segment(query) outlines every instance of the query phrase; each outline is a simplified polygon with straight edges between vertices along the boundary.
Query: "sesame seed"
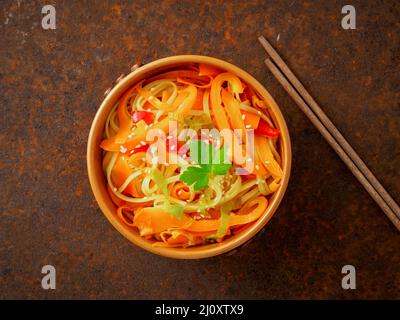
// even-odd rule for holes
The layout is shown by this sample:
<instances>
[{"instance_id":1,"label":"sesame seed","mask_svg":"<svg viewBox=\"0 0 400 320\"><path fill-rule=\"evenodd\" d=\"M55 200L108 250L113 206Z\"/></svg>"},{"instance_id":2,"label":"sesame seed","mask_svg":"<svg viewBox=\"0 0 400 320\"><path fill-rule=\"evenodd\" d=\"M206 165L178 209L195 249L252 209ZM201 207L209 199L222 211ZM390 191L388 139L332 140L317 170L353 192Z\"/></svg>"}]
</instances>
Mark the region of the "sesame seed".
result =
<instances>
[{"instance_id":1,"label":"sesame seed","mask_svg":"<svg viewBox=\"0 0 400 320\"><path fill-rule=\"evenodd\" d=\"M248 162L252 162L254 160L252 158L248 158L246 161Z\"/></svg>"},{"instance_id":2,"label":"sesame seed","mask_svg":"<svg viewBox=\"0 0 400 320\"><path fill-rule=\"evenodd\" d=\"M246 125L246 129L250 129L251 127L251 125Z\"/></svg>"},{"instance_id":3,"label":"sesame seed","mask_svg":"<svg viewBox=\"0 0 400 320\"><path fill-rule=\"evenodd\" d=\"M172 145L170 149L171 151L175 150L176 146L174 145Z\"/></svg>"},{"instance_id":4,"label":"sesame seed","mask_svg":"<svg viewBox=\"0 0 400 320\"><path fill-rule=\"evenodd\" d=\"M259 170L260 169L259 165L255 165L256 170Z\"/></svg>"},{"instance_id":5,"label":"sesame seed","mask_svg":"<svg viewBox=\"0 0 400 320\"><path fill-rule=\"evenodd\" d=\"M144 146L146 145L146 142L145 141L141 141L140 144Z\"/></svg>"},{"instance_id":6,"label":"sesame seed","mask_svg":"<svg viewBox=\"0 0 400 320\"><path fill-rule=\"evenodd\" d=\"M267 159L265 162L266 164L270 164L270 163Z\"/></svg>"},{"instance_id":7,"label":"sesame seed","mask_svg":"<svg viewBox=\"0 0 400 320\"><path fill-rule=\"evenodd\" d=\"M127 149L127 148L121 145L120 148L120 152L122 153L126 153Z\"/></svg>"},{"instance_id":8,"label":"sesame seed","mask_svg":"<svg viewBox=\"0 0 400 320\"><path fill-rule=\"evenodd\" d=\"M245 120L246 119L246 115L244 114L241 116L242 120Z\"/></svg>"},{"instance_id":9,"label":"sesame seed","mask_svg":"<svg viewBox=\"0 0 400 320\"><path fill-rule=\"evenodd\" d=\"M112 189L115 191L117 191L117 188L115 187Z\"/></svg>"}]
</instances>

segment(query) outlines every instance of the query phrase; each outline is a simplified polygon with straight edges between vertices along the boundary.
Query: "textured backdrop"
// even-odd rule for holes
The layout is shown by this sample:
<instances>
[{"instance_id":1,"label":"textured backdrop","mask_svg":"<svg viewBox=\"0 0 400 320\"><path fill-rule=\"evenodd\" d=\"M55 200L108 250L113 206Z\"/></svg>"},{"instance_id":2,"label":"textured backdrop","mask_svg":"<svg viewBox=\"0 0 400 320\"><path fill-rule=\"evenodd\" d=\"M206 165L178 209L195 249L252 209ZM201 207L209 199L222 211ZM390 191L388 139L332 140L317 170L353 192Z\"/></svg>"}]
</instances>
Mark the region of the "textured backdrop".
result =
<instances>
[{"instance_id":1,"label":"textured backdrop","mask_svg":"<svg viewBox=\"0 0 400 320\"><path fill-rule=\"evenodd\" d=\"M265 54L256 37L261 34L267 37L396 200L400 202L400 22L400 6L398 1L351 1L357 11L357 30L341 29L341 9L348 1L80 1L2 1L0 5L0 65L1 145L0 290L0 298L197 298L292 298L297 299L400 298L400 235L381 211L263 65ZM262 235L232 255L197 261L177 261L150 254L132 245L113 228L100 211L91 192L86 171L86 143L91 123L105 91L116 78L138 60L146 62L172 55L189 53L215 56L236 64L251 73L268 88L280 106L289 126L293 147L293 171L287 192L280 207ZM341 267L348 263L357 268L357 290L344 291L341 287ZM41 287L41 267L47 264L55 265L57 272L57 289L45 291ZM57 30L43 30L41 9L44 4L54 4L57 14Z\"/></svg>"}]
</instances>

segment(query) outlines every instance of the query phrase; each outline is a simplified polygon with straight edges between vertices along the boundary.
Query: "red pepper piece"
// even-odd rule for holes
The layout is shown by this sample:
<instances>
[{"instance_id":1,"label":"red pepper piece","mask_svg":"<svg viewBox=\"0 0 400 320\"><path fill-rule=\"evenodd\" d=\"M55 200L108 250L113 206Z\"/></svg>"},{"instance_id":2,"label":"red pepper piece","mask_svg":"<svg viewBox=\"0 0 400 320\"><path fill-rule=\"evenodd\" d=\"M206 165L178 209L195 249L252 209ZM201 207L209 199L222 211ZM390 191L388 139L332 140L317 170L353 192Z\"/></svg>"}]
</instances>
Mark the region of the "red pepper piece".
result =
<instances>
[{"instance_id":1,"label":"red pepper piece","mask_svg":"<svg viewBox=\"0 0 400 320\"><path fill-rule=\"evenodd\" d=\"M280 133L280 130L272 127L265 121L264 120L260 120L258 127L255 129L254 133L257 135L266 136L264 137L274 138L278 137Z\"/></svg>"},{"instance_id":2,"label":"red pepper piece","mask_svg":"<svg viewBox=\"0 0 400 320\"><path fill-rule=\"evenodd\" d=\"M133 123L136 123L140 121L140 120L144 120L147 125L148 123L148 125L154 122L154 115L152 112L144 111L133 111L132 114L131 118Z\"/></svg>"},{"instance_id":3,"label":"red pepper piece","mask_svg":"<svg viewBox=\"0 0 400 320\"><path fill-rule=\"evenodd\" d=\"M146 145L142 145L138 147L134 148L133 153L146 152L148 150L149 146L147 143Z\"/></svg>"}]
</instances>

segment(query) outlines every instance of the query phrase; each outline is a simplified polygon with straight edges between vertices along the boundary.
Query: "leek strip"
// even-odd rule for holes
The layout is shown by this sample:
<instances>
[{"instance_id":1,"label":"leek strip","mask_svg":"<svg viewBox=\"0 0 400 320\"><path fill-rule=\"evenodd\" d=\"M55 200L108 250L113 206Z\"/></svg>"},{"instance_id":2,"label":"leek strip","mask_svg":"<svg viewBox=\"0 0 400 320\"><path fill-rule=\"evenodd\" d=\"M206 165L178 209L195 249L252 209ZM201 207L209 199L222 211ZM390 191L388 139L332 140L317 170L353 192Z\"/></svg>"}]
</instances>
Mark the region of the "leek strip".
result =
<instances>
[{"instance_id":1,"label":"leek strip","mask_svg":"<svg viewBox=\"0 0 400 320\"><path fill-rule=\"evenodd\" d=\"M209 90L205 90L203 96L203 108L204 114L210 119L211 123L212 121L210 113L209 100L210 92Z\"/></svg>"},{"instance_id":2,"label":"leek strip","mask_svg":"<svg viewBox=\"0 0 400 320\"><path fill-rule=\"evenodd\" d=\"M257 189L259 188L255 188L251 190L246 193L241 197L241 201L242 203L246 203L247 201L260 194L259 190Z\"/></svg>"}]
</instances>

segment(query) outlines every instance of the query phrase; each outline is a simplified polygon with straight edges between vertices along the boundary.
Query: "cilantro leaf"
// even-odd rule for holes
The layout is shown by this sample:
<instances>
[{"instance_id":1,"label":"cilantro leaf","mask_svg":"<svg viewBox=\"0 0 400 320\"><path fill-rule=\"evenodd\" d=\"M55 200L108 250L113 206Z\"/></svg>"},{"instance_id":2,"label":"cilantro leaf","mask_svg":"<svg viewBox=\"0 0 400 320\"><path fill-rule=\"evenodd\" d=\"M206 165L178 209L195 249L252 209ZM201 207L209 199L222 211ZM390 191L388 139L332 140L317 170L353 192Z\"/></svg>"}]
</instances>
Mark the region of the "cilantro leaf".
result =
<instances>
[{"instance_id":1,"label":"cilantro leaf","mask_svg":"<svg viewBox=\"0 0 400 320\"><path fill-rule=\"evenodd\" d=\"M211 144L208 144L201 140L193 140L189 146L189 154L193 161L199 165L197 166L189 166L181 175L179 179L188 185L194 185L194 190L197 191L206 188L209 182L209 174L218 175L225 175L231 166L231 163L224 163L224 161L227 157L225 148L221 148L220 150L216 150Z\"/></svg>"},{"instance_id":2,"label":"cilantro leaf","mask_svg":"<svg viewBox=\"0 0 400 320\"><path fill-rule=\"evenodd\" d=\"M180 180L187 184L189 186L194 184L194 190L198 191L207 187L209 180L209 173L207 168L203 167L199 167L191 166L186 169L180 176Z\"/></svg>"}]
</instances>

